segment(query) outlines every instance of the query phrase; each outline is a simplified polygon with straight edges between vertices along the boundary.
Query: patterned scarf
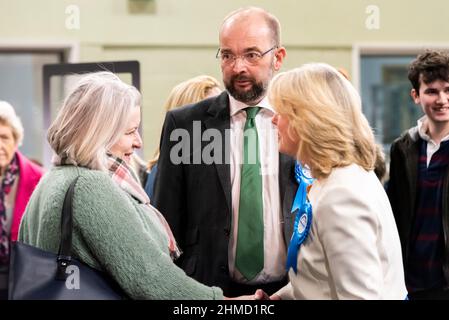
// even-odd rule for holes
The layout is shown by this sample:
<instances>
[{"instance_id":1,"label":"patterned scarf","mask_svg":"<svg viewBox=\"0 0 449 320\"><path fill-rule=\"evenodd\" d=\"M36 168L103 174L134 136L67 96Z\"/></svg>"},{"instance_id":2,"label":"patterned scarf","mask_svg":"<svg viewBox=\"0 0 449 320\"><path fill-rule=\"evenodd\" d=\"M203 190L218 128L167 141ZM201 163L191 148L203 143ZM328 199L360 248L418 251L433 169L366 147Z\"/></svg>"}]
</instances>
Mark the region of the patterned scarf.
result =
<instances>
[{"instance_id":1,"label":"patterned scarf","mask_svg":"<svg viewBox=\"0 0 449 320\"><path fill-rule=\"evenodd\" d=\"M6 230L6 219L7 221L6 208L5 197L9 194L16 179L19 173L19 169L17 157L18 156L14 155L13 159L6 169L3 179L0 185L0 264L3 265L8 264L9 260L9 230Z\"/></svg>"},{"instance_id":2,"label":"patterned scarf","mask_svg":"<svg viewBox=\"0 0 449 320\"><path fill-rule=\"evenodd\" d=\"M123 190L145 205L149 214L156 214L168 237L168 246L171 258L174 260L180 256L181 252L177 245L171 230L167 222L161 213L157 209L150 205L150 199L140 184L136 174L122 159L109 155L108 162L109 173L113 181Z\"/></svg>"}]
</instances>

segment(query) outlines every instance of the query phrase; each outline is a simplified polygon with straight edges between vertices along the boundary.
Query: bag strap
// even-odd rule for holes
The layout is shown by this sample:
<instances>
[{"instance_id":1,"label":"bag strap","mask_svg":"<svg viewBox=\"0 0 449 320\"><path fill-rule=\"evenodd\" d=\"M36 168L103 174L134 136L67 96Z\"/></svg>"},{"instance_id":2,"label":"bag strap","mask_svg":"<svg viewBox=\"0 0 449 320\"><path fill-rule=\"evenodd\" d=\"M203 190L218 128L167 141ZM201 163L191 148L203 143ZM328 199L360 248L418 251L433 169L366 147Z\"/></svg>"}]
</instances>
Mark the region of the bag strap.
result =
<instances>
[{"instance_id":1,"label":"bag strap","mask_svg":"<svg viewBox=\"0 0 449 320\"><path fill-rule=\"evenodd\" d=\"M71 260L72 238L73 214L72 203L73 205L73 197L75 185L79 177L78 175L70 185L65 195L61 216L61 237L59 249L57 259L58 266L57 279L65 280L66 276L65 272L66 268Z\"/></svg>"}]
</instances>

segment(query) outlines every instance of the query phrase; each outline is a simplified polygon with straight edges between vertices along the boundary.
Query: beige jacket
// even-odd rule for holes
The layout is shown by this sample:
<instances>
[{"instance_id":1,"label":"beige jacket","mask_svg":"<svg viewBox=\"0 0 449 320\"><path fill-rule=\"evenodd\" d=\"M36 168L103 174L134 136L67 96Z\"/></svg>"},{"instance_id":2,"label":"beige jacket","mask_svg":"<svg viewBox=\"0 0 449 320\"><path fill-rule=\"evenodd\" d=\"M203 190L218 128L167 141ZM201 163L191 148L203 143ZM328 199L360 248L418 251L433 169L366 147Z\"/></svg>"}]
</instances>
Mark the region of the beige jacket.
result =
<instances>
[{"instance_id":1,"label":"beige jacket","mask_svg":"<svg viewBox=\"0 0 449 320\"><path fill-rule=\"evenodd\" d=\"M400 242L395 222L387 196L382 186L373 172L368 172L356 165L334 169L328 178L314 182L309 194L313 212L312 224L309 236L301 247L298 256L298 273L289 272L290 283L276 293L283 299L405 299L407 293L405 285Z\"/></svg>"}]
</instances>

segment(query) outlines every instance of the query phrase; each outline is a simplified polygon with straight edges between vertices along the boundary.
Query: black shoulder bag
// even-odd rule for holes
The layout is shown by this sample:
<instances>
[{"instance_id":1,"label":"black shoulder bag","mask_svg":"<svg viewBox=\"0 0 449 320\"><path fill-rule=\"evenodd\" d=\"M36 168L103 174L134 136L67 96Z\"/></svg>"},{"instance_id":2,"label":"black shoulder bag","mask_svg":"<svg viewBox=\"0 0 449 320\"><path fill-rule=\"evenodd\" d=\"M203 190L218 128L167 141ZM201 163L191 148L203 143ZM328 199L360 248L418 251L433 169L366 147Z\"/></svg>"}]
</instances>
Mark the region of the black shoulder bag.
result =
<instances>
[{"instance_id":1,"label":"black shoulder bag","mask_svg":"<svg viewBox=\"0 0 449 320\"><path fill-rule=\"evenodd\" d=\"M96 270L81 262L71 257L72 239L72 203L75 185L78 177L71 183L65 196L61 219L61 239L58 255L17 241L11 244L8 299L13 300L112 300L122 299L126 297L124 293L111 277L104 273Z\"/></svg>"}]
</instances>

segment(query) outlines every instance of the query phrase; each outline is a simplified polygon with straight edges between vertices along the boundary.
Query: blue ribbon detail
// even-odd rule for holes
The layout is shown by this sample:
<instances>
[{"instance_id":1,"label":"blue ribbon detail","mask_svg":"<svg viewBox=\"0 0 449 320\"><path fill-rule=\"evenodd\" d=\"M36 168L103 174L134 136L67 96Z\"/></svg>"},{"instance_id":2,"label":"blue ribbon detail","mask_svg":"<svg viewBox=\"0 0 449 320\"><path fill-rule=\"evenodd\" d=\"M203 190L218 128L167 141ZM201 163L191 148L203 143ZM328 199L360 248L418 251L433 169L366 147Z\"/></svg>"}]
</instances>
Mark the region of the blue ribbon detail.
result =
<instances>
[{"instance_id":1,"label":"blue ribbon detail","mask_svg":"<svg viewBox=\"0 0 449 320\"><path fill-rule=\"evenodd\" d=\"M310 203L307 198L307 187L313 183L314 179L306 176L304 170L299 162L296 162L295 169L295 178L299 185L296 193L291 212L296 212L294 227L294 231L288 248L287 259L287 263L286 267L288 272L291 267L295 273L297 273L297 258L301 244L305 241L309 232L312 220L312 208Z\"/></svg>"}]
</instances>

